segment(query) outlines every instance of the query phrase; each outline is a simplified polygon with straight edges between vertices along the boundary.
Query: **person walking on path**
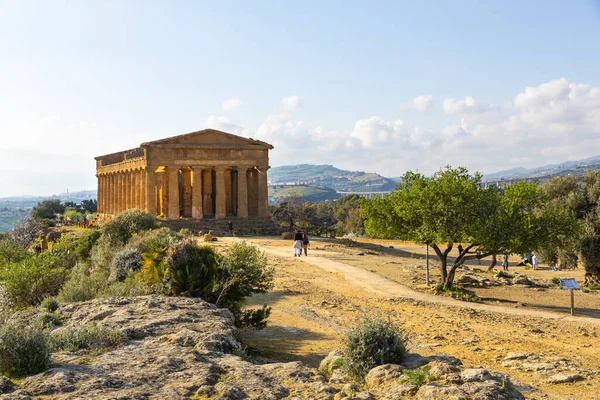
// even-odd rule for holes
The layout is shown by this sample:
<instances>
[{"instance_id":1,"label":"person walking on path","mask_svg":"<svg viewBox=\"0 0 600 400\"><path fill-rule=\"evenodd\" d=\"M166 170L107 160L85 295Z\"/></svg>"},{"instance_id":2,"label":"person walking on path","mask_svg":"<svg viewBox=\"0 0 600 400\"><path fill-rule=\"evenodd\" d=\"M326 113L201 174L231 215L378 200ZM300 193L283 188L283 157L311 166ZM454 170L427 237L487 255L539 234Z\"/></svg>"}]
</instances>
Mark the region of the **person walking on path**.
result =
<instances>
[{"instance_id":1,"label":"person walking on path","mask_svg":"<svg viewBox=\"0 0 600 400\"><path fill-rule=\"evenodd\" d=\"M502 260L502 266L505 272L506 271L510 270L508 268L509 265L508 262L508 255L506 254L504 254Z\"/></svg>"},{"instance_id":2,"label":"person walking on path","mask_svg":"<svg viewBox=\"0 0 600 400\"><path fill-rule=\"evenodd\" d=\"M294 252L294 257L298 256L299 258L302 254L302 247L303 237L302 232L298 231L297 231L294 236L294 242L293 246Z\"/></svg>"},{"instance_id":3,"label":"person walking on path","mask_svg":"<svg viewBox=\"0 0 600 400\"><path fill-rule=\"evenodd\" d=\"M303 234L302 244L302 248L304 251L304 255L307 256L307 250L310 245L310 242L306 234Z\"/></svg>"},{"instance_id":4,"label":"person walking on path","mask_svg":"<svg viewBox=\"0 0 600 400\"><path fill-rule=\"evenodd\" d=\"M233 228L233 224L230 220L228 223L228 227L229 233L231 236L232 238L234 235Z\"/></svg>"},{"instance_id":5,"label":"person walking on path","mask_svg":"<svg viewBox=\"0 0 600 400\"><path fill-rule=\"evenodd\" d=\"M533 252L531 259L533 270L537 270L538 266L538 260L537 256Z\"/></svg>"},{"instance_id":6,"label":"person walking on path","mask_svg":"<svg viewBox=\"0 0 600 400\"><path fill-rule=\"evenodd\" d=\"M481 265L481 257L482 253L481 250L478 249L476 252L477 259L478 263L478 265Z\"/></svg>"}]
</instances>

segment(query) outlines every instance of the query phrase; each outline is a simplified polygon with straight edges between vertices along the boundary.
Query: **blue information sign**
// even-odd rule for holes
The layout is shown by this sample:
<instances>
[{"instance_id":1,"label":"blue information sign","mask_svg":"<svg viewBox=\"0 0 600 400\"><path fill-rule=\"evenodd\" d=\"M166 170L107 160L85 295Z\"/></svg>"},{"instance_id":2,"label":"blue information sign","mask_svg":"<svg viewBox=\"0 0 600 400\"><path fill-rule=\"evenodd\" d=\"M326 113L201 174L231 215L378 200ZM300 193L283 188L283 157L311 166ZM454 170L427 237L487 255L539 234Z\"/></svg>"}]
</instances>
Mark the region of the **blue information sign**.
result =
<instances>
[{"instance_id":1,"label":"blue information sign","mask_svg":"<svg viewBox=\"0 0 600 400\"><path fill-rule=\"evenodd\" d=\"M575 278L563 278L561 279L560 280L562 288L562 289L569 290L576 290L580 289L580 288Z\"/></svg>"}]
</instances>

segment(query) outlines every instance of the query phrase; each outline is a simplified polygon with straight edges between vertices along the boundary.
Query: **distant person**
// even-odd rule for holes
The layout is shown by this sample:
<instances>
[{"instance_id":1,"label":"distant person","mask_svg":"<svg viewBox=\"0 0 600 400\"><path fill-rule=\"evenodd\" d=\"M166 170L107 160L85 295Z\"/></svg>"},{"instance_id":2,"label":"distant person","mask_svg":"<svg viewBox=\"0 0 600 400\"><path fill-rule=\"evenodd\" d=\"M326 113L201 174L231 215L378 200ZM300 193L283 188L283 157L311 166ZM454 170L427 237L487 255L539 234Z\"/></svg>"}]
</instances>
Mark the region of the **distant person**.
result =
<instances>
[{"instance_id":1,"label":"distant person","mask_svg":"<svg viewBox=\"0 0 600 400\"><path fill-rule=\"evenodd\" d=\"M508 271L509 269L508 255L506 254L504 254L502 258L502 266L504 271Z\"/></svg>"},{"instance_id":2,"label":"distant person","mask_svg":"<svg viewBox=\"0 0 600 400\"><path fill-rule=\"evenodd\" d=\"M552 260L551 263L551 268L553 271L557 271L557 265L556 260Z\"/></svg>"},{"instance_id":3,"label":"distant person","mask_svg":"<svg viewBox=\"0 0 600 400\"><path fill-rule=\"evenodd\" d=\"M478 265L481 265L481 257L482 253L481 250L478 249L476 252L477 259L478 263Z\"/></svg>"},{"instance_id":4,"label":"distant person","mask_svg":"<svg viewBox=\"0 0 600 400\"><path fill-rule=\"evenodd\" d=\"M307 235L305 234L303 234L302 244L302 248L304 251L304 255L307 256L307 250L310 245L310 242Z\"/></svg>"},{"instance_id":5,"label":"distant person","mask_svg":"<svg viewBox=\"0 0 600 400\"><path fill-rule=\"evenodd\" d=\"M459 244L457 248L459 253L459 257L463 252L463 248L462 244Z\"/></svg>"},{"instance_id":6,"label":"distant person","mask_svg":"<svg viewBox=\"0 0 600 400\"><path fill-rule=\"evenodd\" d=\"M301 231L297 231L294 236L294 242L293 246L294 252L294 257L298 256L299 258L302 254L302 250L303 236Z\"/></svg>"},{"instance_id":7,"label":"distant person","mask_svg":"<svg viewBox=\"0 0 600 400\"><path fill-rule=\"evenodd\" d=\"M230 221L229 220L228 225L229 234L233 237L233 223Z\"/></svg>"},{"instance_id":8,"label":"distant person","mask_svg":"<svg viewBox=\"0 0 600 400\"><path fill-rule=\"evenodd\" d=\"M537 270L538 266L538 260L537 256L533 253L531 258L531 262L532 264L533 270Z\"/></svg>"}]
</instances>

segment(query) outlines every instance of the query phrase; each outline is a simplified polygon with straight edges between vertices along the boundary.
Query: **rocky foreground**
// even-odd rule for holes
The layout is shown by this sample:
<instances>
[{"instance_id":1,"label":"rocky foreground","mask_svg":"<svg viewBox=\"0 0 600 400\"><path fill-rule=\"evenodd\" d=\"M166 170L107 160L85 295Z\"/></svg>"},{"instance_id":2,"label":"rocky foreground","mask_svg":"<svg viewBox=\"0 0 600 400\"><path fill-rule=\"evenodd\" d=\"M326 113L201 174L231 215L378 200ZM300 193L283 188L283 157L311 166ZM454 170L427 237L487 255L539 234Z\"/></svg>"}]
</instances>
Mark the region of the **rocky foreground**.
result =
<instances>
[{"instance_id":1,"label":"rocky foreground","mask_svg":"<svg viewBox=\"0 0 600 400\"><path fill-rule=\"evenodd\" d=\"M61 329L89 324L100 324L119 329L130 338L122 345L100 351L80 350L73 352L64 351L53 354L53 367L46 372L26 378L16 384L0 377L0 399L25 399L41 398L64 399L333 399L395 399L410 398L425 399L523 399L521 393L515 389L507 376L480 368L465 368L457 358L441 356L425 357L410 353L402 365L385 365L374 368L367 376L365 386L356 386L345 376L338 360L342 354L334 351L321 364L319 370L307 367L299 362L278 363L261 360L248 361L236 336L231 313L198 299L184 298L147 296L138 298L100 299L87 302L62 305L58 311L63 322ZM405 369L416 370L427 365L428 376L424 383L406 379Z\"/></svg>"}]
</instances>

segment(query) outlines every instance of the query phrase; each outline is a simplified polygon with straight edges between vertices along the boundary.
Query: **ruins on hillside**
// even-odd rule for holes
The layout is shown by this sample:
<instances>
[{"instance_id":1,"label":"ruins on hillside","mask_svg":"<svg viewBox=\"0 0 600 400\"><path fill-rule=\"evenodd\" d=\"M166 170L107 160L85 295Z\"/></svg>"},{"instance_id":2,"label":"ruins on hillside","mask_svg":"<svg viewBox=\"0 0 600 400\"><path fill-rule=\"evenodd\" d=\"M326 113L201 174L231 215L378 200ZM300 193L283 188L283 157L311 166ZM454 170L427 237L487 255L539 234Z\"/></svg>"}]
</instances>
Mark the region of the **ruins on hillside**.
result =
<instances>
[{"instance_id":1,"label":"ruins on hillside","mask_svg":"<svg viewBox=\"0 0 600 400\"><path fill-rule=\"evenodd\" d=\"M221 219L229 217L245 218L255 216L268 216L268 202L267 171L269 167L269 150L274 147L267 143L211 129L200 131L144 143L134 149L96 157L96 175L98 179L98 213L108 217L128 209L137 208L169 220L177 220L181 218L200 219Z\"/></svg>"}]
</instances>

